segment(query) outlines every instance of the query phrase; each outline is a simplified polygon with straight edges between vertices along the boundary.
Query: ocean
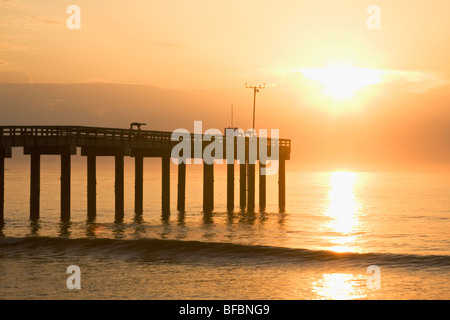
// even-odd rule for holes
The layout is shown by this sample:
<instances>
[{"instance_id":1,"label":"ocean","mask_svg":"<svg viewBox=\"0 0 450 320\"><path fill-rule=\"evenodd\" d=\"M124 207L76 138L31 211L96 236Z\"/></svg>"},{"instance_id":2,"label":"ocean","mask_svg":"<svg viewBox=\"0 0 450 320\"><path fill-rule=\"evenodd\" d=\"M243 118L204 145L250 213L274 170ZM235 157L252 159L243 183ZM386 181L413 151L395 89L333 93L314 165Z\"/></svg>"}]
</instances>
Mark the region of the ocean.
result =
<instances>
[{"instance_id":1,"label":"ocean","mask_svg":"<svg viewBox=\"0 0 450 320\"><path fill-rule=\"evenodd\" d=\"M0 229L0 299L138 299L166 300L193 299L285 300L410 299L450 299L450 173L366 172L297 172L287 167L285 211L278 209L277 176L267 176L267 206L259 211L257 187L255 213L239 209L238 168L235 177L235 211L226 211L226 165L215 165L214 212L205 214L202 210L202 166L187 165L186 213L176 211L177 172L174 164L171 169L171 213L161 215L161 178L160 161L146 158L144 168L144 212L141 218L134 215L134 170L132 162L125 162L125 219L121 222L114 222L114 177L113 160L101 160L97 167L97 218L91 221L87 220L86 170L84 161L74 162L72 166L71 222L60 222L60 169L47 163L43 156L41 171L41 215L38 221L29 221L29 166L14 166L6 159L5 186L5 223ZM69 266L79 266L78 281L80 288L69 289L72 273L67 271Z\"/></svg>"}]
</instances>

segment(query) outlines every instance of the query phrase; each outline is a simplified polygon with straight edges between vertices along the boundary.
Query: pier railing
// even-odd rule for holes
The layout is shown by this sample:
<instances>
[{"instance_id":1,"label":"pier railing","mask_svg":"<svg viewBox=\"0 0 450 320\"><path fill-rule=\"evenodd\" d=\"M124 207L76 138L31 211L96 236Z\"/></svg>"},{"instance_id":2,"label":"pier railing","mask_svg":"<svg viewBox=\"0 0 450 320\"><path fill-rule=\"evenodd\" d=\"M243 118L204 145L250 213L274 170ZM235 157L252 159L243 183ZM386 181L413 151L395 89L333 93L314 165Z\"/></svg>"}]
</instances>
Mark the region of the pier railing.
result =
<instances>
[{"instance_id":1,"label":"pier railing","mask_svg":"<svg viewBox=\"0 0 450 320\"><path fill-rule=\"evenodd\" d=\"M96 146L120 147L123 146L137 148L170 148L179 142L171 140L172 132L128 129L124 129L97 127L73 126L0 126L0 147L35 146L64 145L70 144L77 147ZM268 138L267 141L268 146L273 147L278 146L283 153L290 154L291 148L291 139L274 139ZM191 142L200 141L204 142L204 135L192 133L190 137ZM222 139L225 144L227 139L222 135L213 137L215 139ZM250 139L246 137L245 147L247 147Z\"/></svg>"}]
</instances>

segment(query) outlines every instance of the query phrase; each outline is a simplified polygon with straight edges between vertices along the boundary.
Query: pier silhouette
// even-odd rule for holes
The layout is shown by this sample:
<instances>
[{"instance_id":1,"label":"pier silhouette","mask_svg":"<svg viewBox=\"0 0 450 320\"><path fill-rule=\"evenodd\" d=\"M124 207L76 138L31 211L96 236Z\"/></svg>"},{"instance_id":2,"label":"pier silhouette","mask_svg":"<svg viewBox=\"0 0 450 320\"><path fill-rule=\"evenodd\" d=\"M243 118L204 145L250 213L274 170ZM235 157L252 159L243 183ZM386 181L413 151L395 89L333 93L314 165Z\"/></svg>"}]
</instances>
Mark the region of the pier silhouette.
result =
<instances>
[{"instance_id":1,"label":"pier silhouette","mask_svg":"<svg viewBox=\"0 0 450 320\"><path fill-rule=\"evenodd\" d=\"M40 219L40 163L41 163L41 155L59 155L61 160L61 194L60 195L61 221L70 221L70 199L71 199L71 156L77 154L77 149L81 149L81 155L87 158L87 215L89 219L96 218L96 156L110 156L115 158L115 221L122 221L124 217L124 157L133 157L135 159L135 212L138 217L143 213L143 157L162 158L162 198L161 198L162 212L166 214L170 212L170 165L172 148L180 142L172 140L172 132L82 126L0 126L0 223L4 221L4 172L5 158L12 158L12 147L22 147L25 155L30 155L30 220ZM245 137L245 163L239 162L240 208L253 211L255 207L255 163L249 163L249 138ZM291 139L258 138L257 148L261 148L262 145L267 147L267 156L274 147L278 148L278 200L280 209L285 210L285 161L290 159ZM212 212L214 208L214 164L209 164L203 161L203 212ZM178 163L177 210L183 213L185 209L186 163ZM237 152L234 153L235 157L234 161L227 161L227 211L234 210L234 167L237 159ZM193 147L195 143L201 143L202 151L216 139L222 139L224 151L226 148L225 136L215 136L204 140L204 134L190 134L189 138ZM266 179L260 170L266 166L257 156L259 162L259 204L263 210L266 204ZM236 150L238 146L237 139L235 136L233 142L233 150ZM265 144L258 143L260 139L266 140ZM198 157L195 153L190 155L191 158ZM223 159L226 160L225 152L223 152Z\"/></svg>"}]
</instances>

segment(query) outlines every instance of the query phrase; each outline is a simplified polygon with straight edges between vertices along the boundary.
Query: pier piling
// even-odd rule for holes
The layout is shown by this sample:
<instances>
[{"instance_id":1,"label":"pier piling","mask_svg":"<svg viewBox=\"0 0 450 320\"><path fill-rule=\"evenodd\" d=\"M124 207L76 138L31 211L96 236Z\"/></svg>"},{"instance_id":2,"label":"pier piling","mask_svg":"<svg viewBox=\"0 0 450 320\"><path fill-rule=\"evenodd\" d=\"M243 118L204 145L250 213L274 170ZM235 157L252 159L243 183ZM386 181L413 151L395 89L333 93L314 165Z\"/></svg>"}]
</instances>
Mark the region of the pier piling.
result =
<instances>
[{"instance_id":1,"label":"pier piling","mask_svg":"<svg viewBox=\"0 0 450 320\"><path fill-rule=\"evenodd\" d=\"M89 220L95 219L96 215L96 183L97 185L96 178L96 156L92 155L88 155L87 158L87 215Z\"/></svg>"},{"instance_id":2,"label":"pier piling","mask_svg":"<svg viewBox=\"0 0 450 320\"><path fill-rule=\"evenodd\" d=\"M163 214L168 214L170 211L170 155L165 155L163 156L162 157L162 210Z\"/></svg>"},{"instance_id":3,"label":"pier piling","mask_svg":"<svg viewBox=\"0 0 450 320\"><path fill-rule=\"evenodd\" d=\"M266 204L266 175L264 174L262 174L263 168L264 170L266 166L261 160L259 163L259 202L260 210L263 211L264 211Z\"/></svg>"},{"instance_id":4,"label":"pier piling","mask_svg":"<svg viewBox=\"0 0 450 320\"><path fill-rule=\"evenodd\" d=\"M4 169L5 159L4 157L0 157L0 224L3 223L4 219L4 175Z\"/></svg>"},{"instance_id":5,"label":"pier piling","mask_svg":"<svg viewBox=\"0 0 450 320\"><path fill-rule=\"evenodd\" d=\"M285 207L285 200L286 196L285 191L286 186L285 167L285 159L281 157L280 156L279 163L279 171L278 175L279 175L278 183L279 207L281 211L284 211Z\"/></svg>"},{"instance_id":6,"label":"pier piling","mask_svg":"<svg viewBox=\"0 0 450 320\"><path fill-rule=\"evenodd\" d=\"M135 159L135 214L138 216L143 214L143 157L141 156L136 156Z\"/></svg>"},{"instance_id":7,"label":"pier piling","mask_svg":"<svg viewBox=\"0 0 450 320\"><path fill-rule=\"evenodd\" d=\"M246 167L246 163L244 162L245 163L240 163L239 167L240 171L240 207L241 209L245 209L246 207L246 196L247 198L246 191L247 186L246 184L247 176Z\"/></svg>"},{"instance_id":8,"label":"pier piling","mask_svg":"<svg viewBox=\"0 0 450 320\"><path fill-rule=\"evenodd\" d=\"M5 176L5 159L4 157L0 157L0 225L2 225L4 221L4 194Z\"/></svg>"},{"instance_id":9,"label":"pier piling","mask_svg":"<svg viewBox=\"0 0 450 320\"><path fill-rule=\"evenodd\" d=\"M204 212L209 212L213 211L214 207L214 164L208 164L204 162L203 165L203 208Z\"/></svg>"},{"instance_id":10,"label":"pier piling","mask_svg":"<svg viewBox=\"0 0 450 320\"><path fill-rule=\"evenodd\" d=\"M60 193L61 201L61 221L70 221L71 197L71 154L61 154L61 195Z\"/></svg>"},{"instance_id":11,"label":"pier piling","mask_svg":"<svg viewBox=\"0 0 450 320\"><path fill-rule=\"evenodd\" d=\"M123 220L124 216L124 155L116 155L115 158L115 221L119 222Z\"/></svg>"},{"instance_id":12,"label":"pier piling","mask_svg":"<svg viewBox=\"0 0 450 320\"><path fill-rule=\"evenodd\" d=\"M185 212L185 199L186 179L186 163L183 162L178 164L178 184L177 205L177 210L181 212Z\"/></svg>"},{"instance_id":13,"label":"pier piling","mask_svg":"<svg viewBox=\"0 0 450 320\"><path fill-rule=\"evenodd\" d=\"M227 166L227 211L229 211L230 212L234 210L234 160L233 163L228 163Z\"/></svg>"},{"instance_id":14,"label":"pier piling","mask_svg":"<svg viewBox=\"0 0 450 320\"><path fill-rule=\"evenodd\" d=\"M247 207L248 211L254 211L255 207L255 164L248 163L248 175L247 173L248 180L248 200Z\"/></svg>"},{"instance_id":15,"label":"pier piling","mask_svg":"<svg viewBox=\"0 0 450 320\"><path fill-rule=\"evenodd\" d=\"M41 158L40 154L33 153L31 156L30 180L30 220L35 220L39 219L40 213L40 158Z\"/></svg>"},{"instance_id":16,"label":"pier piling","mask_svg":"<svg viewBox=\"0 0 450 320\"><path fill-rule=\"evenodd\" d=\"M1 147L0 150L0 225L3 224L4 218L4 196L5 176L5 158L11 158L11 152L12 152L11 148L5 147Z\"/></svg>"}]
</instances>

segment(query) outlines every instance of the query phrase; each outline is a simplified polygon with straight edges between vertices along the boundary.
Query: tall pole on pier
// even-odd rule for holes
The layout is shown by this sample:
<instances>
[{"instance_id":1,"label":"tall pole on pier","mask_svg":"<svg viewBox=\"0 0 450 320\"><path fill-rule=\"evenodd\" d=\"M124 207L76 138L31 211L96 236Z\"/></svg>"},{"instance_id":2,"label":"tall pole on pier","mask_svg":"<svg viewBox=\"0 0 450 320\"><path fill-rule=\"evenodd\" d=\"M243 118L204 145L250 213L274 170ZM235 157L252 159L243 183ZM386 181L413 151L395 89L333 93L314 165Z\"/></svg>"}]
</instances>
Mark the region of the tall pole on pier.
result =
<instances>
[{"instance_id":1,"label":"tall pole on pier","mask_svg":"<svg viewBox=\"0 0 450 320\"><path fill-rule=\"evenodd\" d=\"M247 178L248 182L247 183L248 188L247 193L248 191L247 198L247 207L250 212L254 212L255 202L255 164L248 163ZM261 85L255 86L248 86L246 82L246 88L254 89L253 90L254 95L253 104L253 119L252 128L254 132L255 130L255 123L256 103L256 95L259 91L260 89L264 89L265 87L265 83L262 87Z\"/></svg>"},{"instance_id":2,"label":"tall pole on pier","mask_svg":"<svg viewBox=\"0 0 450 320\"><path fill-rule=\"evenodd\" d=\"M253 120L252 129L256 130L255 129L255 121L256 103L256 93L258 93L260 89L264 89L265 88L265 84L262 85L264 86L258 85L260 86L248 86L246 82L246 88L248 88L253 89L254 93L253 108Z\"/></svg>"}]
</instances>

